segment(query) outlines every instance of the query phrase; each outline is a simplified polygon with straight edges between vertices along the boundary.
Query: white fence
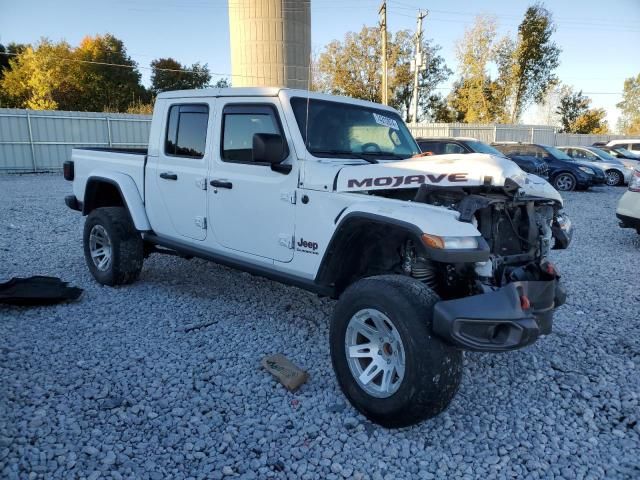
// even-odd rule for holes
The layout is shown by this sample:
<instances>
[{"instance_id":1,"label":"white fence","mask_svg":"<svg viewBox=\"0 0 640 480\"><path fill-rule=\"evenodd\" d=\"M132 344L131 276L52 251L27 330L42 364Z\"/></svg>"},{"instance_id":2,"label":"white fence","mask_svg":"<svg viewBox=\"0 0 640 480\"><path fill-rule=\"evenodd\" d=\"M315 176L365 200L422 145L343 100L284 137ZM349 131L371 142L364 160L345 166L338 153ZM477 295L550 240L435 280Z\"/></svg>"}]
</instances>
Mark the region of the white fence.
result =
<instances>
[{"instance_id":1,"label":"white fence","mask_svg":"<svg viewBox=\"0 0 640 480\"><path fill-rule=\"evenodd\" d=\"M70 150L75 146L120 147L147 147L151 116L141 115L106 113L53 111L39 111L16 109L0 109L0 172L33 172L61 170L63 162L70 158Z\"/></svg>"},{"instance_id":2,"label":"white fence","mask_svg":"<svg viewBox=\"0 0 640 480\"><path fill-rule=\"evenodd\" d=\"M130 147L147 147L151 117L146 115L107 113L23 110L19 109L0 109L0 173L53 171L61 169L63 162L69 158L71 148L77 146ZM513 141L539 143L551 145L590 145L595 142L625 137L620 135L593 135L559 134L554 127L529 125L494 125L421 123L408 125L414 137L437 137L456 136L473 137L488 143L496 141Z\"/></svg>"},{"instance_id":3,"label":"white fence","mask_svg":"<svg viewBox=\"0 0 640 480\"><path fill-rule=\"evenodd\" d=\"M622 135L561 134L557 132L557 128L550 126L526 125L478 124L450 123L421 123L409 125L409 129L416 138L425 137L471 137L488 143L495 142L521 142L545 144L553 146L566 145L579 145L588 146L599 141L606 141L626 137Z\"/></svg>"}]
</instances>

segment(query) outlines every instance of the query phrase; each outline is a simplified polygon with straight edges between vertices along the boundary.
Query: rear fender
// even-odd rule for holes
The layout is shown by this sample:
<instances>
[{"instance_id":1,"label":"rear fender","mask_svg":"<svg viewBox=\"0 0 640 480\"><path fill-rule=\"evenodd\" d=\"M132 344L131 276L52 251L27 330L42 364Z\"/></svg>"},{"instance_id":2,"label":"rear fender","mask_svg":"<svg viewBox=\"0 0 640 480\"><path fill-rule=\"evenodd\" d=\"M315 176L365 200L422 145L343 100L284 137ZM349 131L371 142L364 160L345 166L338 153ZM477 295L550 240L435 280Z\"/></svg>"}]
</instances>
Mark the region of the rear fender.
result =
<instances>
[{"instance_id":1,"label":"rear fender","mask_svg":"<svg viewBox=\"0 0 640 480\"><path fill-rule=\"evenodd\" d=\"M143 199L133 179L128 175L116 172L102 171L93 171L87 179L84 195L83 208L83 214L86 215L92 210L99 201L97 197L98 186L105 183L113 186L119 191L120 196L132 219L135 226L138 231L151 231L151 227L146 212Z\"/></svg>"}]
</instances>

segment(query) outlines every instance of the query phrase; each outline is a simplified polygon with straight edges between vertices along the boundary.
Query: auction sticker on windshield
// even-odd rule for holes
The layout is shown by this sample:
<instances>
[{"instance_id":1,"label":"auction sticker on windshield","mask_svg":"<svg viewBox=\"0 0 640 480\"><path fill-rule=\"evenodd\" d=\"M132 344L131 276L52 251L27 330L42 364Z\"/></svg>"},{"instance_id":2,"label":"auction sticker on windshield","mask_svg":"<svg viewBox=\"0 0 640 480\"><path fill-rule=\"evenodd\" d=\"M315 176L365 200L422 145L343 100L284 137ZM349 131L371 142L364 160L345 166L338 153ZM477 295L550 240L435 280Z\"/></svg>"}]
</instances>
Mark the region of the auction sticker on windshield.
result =
<instances>
[{"instance_id":1,"label":"auction sticker on windshield","mask_svg":"<svg viewBox=\"0 0 640 480\"><path fill-rule=\"evenodd\" d=\"M395 130L399 130L399 127L397 121L391 118L375 113L373 113L373 115L374 119L377 124L385 126L391 128Z\"/></svg>"}]
</instances>

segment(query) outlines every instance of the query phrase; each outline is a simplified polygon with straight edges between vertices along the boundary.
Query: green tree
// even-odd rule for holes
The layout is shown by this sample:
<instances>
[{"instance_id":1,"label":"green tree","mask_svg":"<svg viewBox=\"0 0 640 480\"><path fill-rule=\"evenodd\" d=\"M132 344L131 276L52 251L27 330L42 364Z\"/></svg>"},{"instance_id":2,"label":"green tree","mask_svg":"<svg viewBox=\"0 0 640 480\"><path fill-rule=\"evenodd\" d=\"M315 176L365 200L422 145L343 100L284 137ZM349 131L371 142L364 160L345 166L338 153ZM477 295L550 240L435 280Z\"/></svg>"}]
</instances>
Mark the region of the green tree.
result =
<instances>
[{"instance_id":1,"label":"green tree","mask_svg":"<svg viewBox=\"0 0 640 480\"><path fill-rule=\"evenodd\" d=\"M466 30L462 39L456 44L456 52L459 65L460 77L455 83L450 99L450 103L453 108L464 121L470 123L487 123L495 121L497 113L496 103L494 97L495 86L488 72L490 67L496 56L495 40L496 36L496 23L493 18L485 16L478 16L471 28Z\"/></svg>"},{"instance_id":2,"label":"green tree","mask_svg":"<svg viewBox=\"0 0 640 480\"><path fill-rule=\"evenodd\" d=\"M511 118L511 123L516 123L525 109L533 102L541 102L548 88L558 81L553 72L559 65L560 48L554 43L551 37L556 28L550 12L540 3L536 3L528 8L518 30L518 38L514 53L511 79L513 83L513 94Z\"/></svg>"},{"instance_id":3,"label":"green tree","mask_svg":"<svg viewBox=\"0 0 640 480\"><path fill-rule=\"evenodd\" d=\"M344 41L334 40L327 45L313 64L313 89L339 95L343 95L371 101L380 102L382 75L380 38L378 29L364 26L360 32L350 32L345 35ZM413 35L409 30L402 30L388 36L387 52L388 56L388 69L389 101L390 105L408 114L413 88L413 74L410 68L410 63L414 52ZM429 98L436 86L447 78L451 73L439 53L440 48L428 40L424 40L423 49L427 57L427 70L421 73L419 79L420 91L419 106L424 114L430 115L430 107Z\"/></svg>"},{"instance_id":4,"label":"green tree","mask_svg":"<svg viewBox=\"0 0 640 480\"><path fill-rule=\"evenodd\" d=\"M619 121L619 128L624 134L631 135L636 135L640 134L640 73L635 77L627 78L624 83L623 98L622 102L615 105L622 111L622 115Z\"/></svg>"},{"instance_id":5,"label":"green tree","mask_svg":"<svg viewBox=\"0 0 640 480\"><path fill-rule=\"evenodd\" d=\"M211 76L207 65L194 64L189 67L172 58L161 58L151 61L152 72L151 77L151 91L155 94L165 91L187 89L194 89L206 87L211 79Z\"/></svg>"},{"instance_id":6,"label":"green tree","mask_svg":"<svg viewBox=\"0 0 640 480\"><path fill-rule=\"evenodd\" d=\"M590 109L591 102L590 98L582 94L582 91L576 92L569 90L561 97L557 113L559 115L563 133L594 134L607 133L609 129L605 119L606 113L604 109Z\"/></svg>"}]
</instances>

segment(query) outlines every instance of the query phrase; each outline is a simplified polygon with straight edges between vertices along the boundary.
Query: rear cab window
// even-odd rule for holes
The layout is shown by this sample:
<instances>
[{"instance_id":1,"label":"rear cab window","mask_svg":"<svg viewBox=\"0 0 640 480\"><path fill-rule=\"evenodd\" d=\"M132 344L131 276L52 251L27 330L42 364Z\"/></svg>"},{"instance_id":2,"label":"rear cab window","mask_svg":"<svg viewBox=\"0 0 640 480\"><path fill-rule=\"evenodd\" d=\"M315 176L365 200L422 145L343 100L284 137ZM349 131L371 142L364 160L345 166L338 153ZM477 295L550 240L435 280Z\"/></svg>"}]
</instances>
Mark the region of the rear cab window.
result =
<instances>
[{"instance_id":1,"label":"rear cab window","mask_svg":"<svg viewBox=\"0 0 640 480\"><path fill-rule=\"evenodd\" d=\"M209 112L209 107L205 104L175 104L170 106L167 119L167 126L165 140L165 155L199 159L204 158L207 136L207 132Z\"/></svg>"}]
</instances>

